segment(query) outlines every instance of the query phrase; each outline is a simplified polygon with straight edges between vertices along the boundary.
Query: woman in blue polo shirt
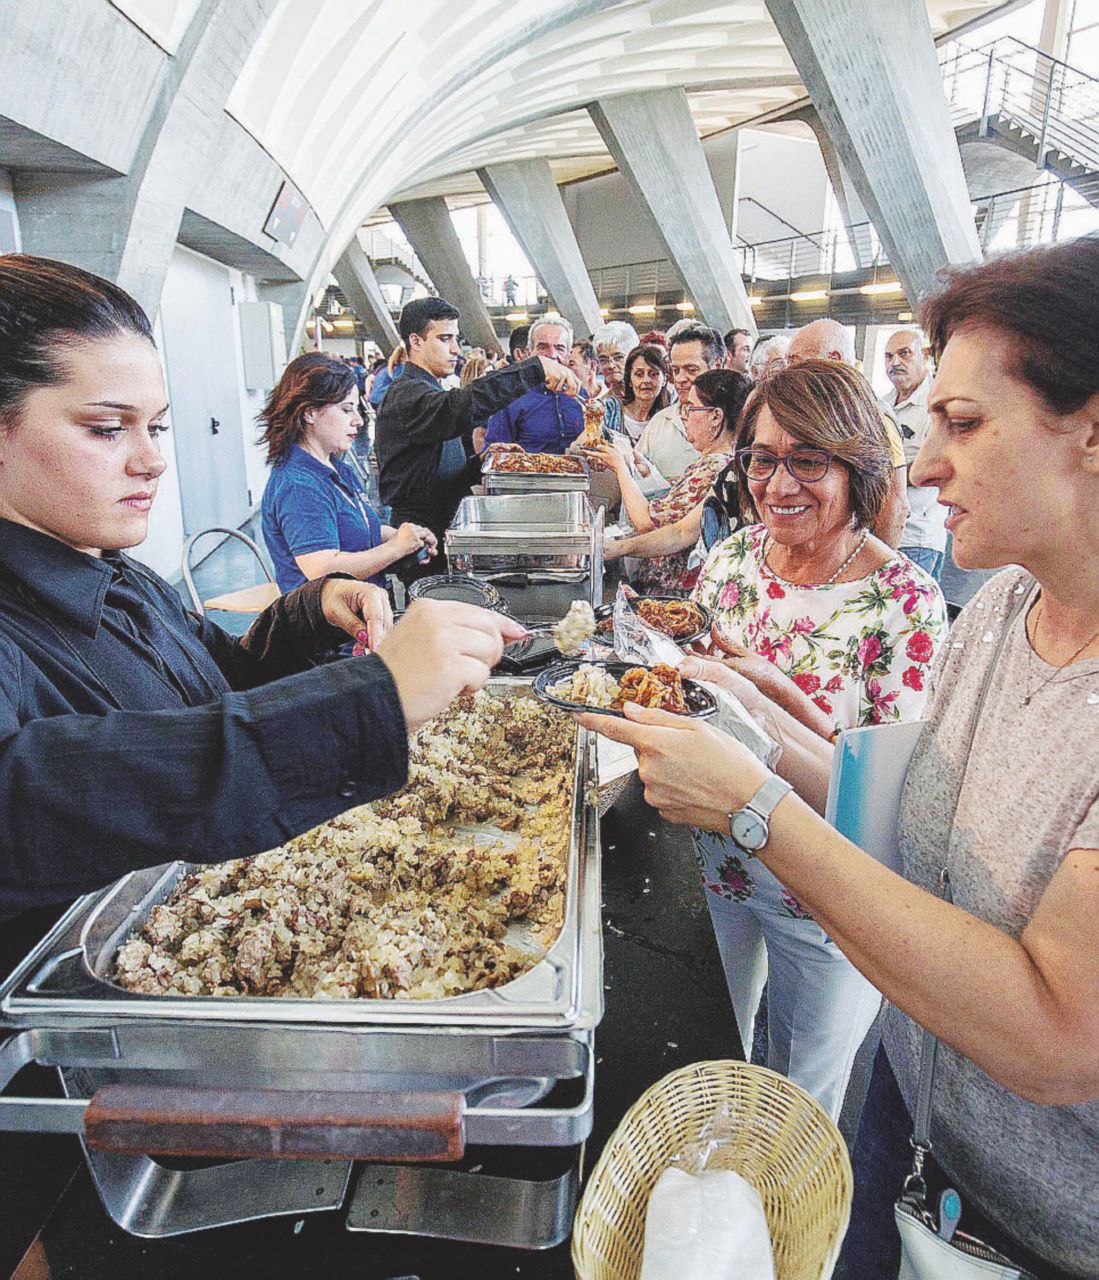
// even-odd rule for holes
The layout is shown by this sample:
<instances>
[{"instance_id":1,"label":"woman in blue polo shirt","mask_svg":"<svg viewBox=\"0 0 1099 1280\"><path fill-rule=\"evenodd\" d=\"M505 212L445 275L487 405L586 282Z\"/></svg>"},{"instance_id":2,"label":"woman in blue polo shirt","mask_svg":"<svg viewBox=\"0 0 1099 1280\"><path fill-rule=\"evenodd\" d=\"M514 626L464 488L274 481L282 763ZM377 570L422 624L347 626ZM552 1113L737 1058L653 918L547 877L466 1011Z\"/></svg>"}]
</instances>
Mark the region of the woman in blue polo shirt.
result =
<instances>
[{"instance_id":1,"label":"woman in blue polo shirt","mask_svg":"<svg viewBox=\"0 0 1099 1280\"><path fill-rule=\"evenodd\" d=\"M259 417L271 471L262 498L262 528L281 592L323 575L340 571L385 587L385 571L397 561L426 548L430 556L436 554L436 538L429 529L408 522L395 529L382 523L369 503L356 474L339 456L351 446L361 425L355 375L347 365L320 352L298 356L285 369Z\"/></svg>"}]
</instances>

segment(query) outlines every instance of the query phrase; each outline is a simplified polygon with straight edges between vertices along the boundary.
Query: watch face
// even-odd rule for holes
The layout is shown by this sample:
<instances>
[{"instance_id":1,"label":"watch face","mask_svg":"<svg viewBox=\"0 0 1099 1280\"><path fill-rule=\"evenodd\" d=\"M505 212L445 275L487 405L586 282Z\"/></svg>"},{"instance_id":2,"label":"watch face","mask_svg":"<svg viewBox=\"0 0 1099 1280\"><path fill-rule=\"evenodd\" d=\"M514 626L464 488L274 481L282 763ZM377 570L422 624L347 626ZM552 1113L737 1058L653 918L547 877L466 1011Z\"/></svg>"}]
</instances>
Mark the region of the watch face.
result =
<instances>
[{"instance_id":1,"label":"watch face","mask_svg":"<svg viewBox=\"0 0 1099 1280\"><path fill-rule=\"evenodd\" d=\"M764 846L768 837L768 826L762 817L748 810L740 810L732 815L730 822L730 829L733 839L746 850L751 851L758 850Z\"/></svg>"}]
</instances>

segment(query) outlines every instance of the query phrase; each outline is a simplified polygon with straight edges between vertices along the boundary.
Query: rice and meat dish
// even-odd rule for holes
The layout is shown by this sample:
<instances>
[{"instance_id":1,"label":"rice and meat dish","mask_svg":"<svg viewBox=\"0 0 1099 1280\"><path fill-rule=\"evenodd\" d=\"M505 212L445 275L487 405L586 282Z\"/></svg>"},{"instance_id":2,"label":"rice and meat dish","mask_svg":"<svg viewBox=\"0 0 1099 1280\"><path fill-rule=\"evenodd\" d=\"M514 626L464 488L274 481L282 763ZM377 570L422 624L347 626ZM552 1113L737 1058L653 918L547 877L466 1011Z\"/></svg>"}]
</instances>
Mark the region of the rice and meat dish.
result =
<instances>
[{"instance_id":1,"label":"rice and meat dish","mask_svg":"<svg viewBox=\"0 0 1099 1280\"><path fill-rule=\"evenodd\" d=\"M492 463L492 469L498 472L542 474L583 474L585 468L578 459L545 453L527 453L516 450L496 453Z\"/></svg>"},{"instance_id":2,"label":"rice and meat dish","mask_svg":"<svg viewBox=\"0 0 1099 1280\"><path fill-rule=\"evenodd\" d=\"M596 633L596 623L594 611L590 603L584 600L576 600L571 603L565 617L558 621L553 628L553 638L558 651L567 656L579 653L585 644Z\"/></svg>"},{"instance_id":3,"label":"rice and meat dish","mask_svg":"<svg viewBox=\"0 0 1099 1280\"><path fill-rule=\"evenodd\" d=\"M561 699L598 708L620 711L627 702L682 714L688 710L683 684L676 669L666 664L654 664L651 668L637 667L629 669L617 680L607 669L587 664L583 664L567 678L549 686L548 692Z\"/></svg>"},{"instance_id":4,"label":"rice and meat dish","mask_svg":"<svg viewBox=\"0 0 1099 1280\"><path fill-rule=\"evenodd\" d=\"M480 694L461 698L443 715L420 730L411 743L408 785L389 797L351 810L267 853L189 872L118 952L114 977L124 988L146 994L431 999L504 984L531 967L541 954L512 947L504 936L511 923L523 920L536 948L549 948L563 921L571 804L574 730L567 716L524 695L502 697ZM455 830L457 824L488 824L511 832L522 826L518 840L487 831Z\"/></svg>"},{"instance_id":5,"label":"rice and meat dish","mask_svg":"<svg viewBox=\"0 0 1099 1280\"><path fill-rule=\"evenodd\" d=\"M635 606L636 613L645 623L673 639L677 640L697 633L703 626L704 618L697 606L686 600L673 600L667 601L640 599Z\"/></svg>"}]
</instances>

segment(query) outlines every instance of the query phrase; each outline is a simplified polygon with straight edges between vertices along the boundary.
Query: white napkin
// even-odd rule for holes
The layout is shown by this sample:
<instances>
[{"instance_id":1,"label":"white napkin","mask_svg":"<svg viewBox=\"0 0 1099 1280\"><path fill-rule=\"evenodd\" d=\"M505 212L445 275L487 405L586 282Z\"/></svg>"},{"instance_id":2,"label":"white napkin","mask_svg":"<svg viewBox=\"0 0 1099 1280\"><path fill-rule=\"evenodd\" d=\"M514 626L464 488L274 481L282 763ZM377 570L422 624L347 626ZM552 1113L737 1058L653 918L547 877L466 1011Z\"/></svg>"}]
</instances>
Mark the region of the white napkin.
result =
<instances>
[{"instance_id":1,"label":"white napkin","mask_svg":"<svg viewBox=\"0 0 1099 1280\"><path fill-rule=\"evenodd\" d=\"M644 1248L640 1280L774 1280L774 1265L770 1238L759 1192L735 1171L709 1170L696 1175L670 1167L660 1177L651 1194L647 1211Z\"/></svg>"}]
</instances>

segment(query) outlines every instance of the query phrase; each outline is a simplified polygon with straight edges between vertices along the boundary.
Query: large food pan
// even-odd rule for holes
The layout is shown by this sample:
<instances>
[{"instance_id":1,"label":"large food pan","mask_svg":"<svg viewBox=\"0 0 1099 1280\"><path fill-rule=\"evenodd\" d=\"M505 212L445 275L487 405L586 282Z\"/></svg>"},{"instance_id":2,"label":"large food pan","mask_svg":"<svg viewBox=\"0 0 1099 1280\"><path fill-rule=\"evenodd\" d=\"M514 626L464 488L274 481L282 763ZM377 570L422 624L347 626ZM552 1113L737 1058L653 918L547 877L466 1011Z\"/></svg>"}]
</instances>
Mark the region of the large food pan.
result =
<instances>
[{"instance_id":1,"label":"large food pan","mask_svg":"<svg viewBox=\"0 0 1099 1280\"><path fill-rule=\"evenodd\" d=\"M586 462L578 458L583 468L582 473L533 473L501 471L489 464L483 471L483 482L486 495L530 494L535 495L557 492L580 492L585 494L590 491L591 479Z\"/></svg>"},{"instance_id":2,"label":"large food pan","mask_svg":"<svg viewBox=\"0 0 1099 1280\"><path fill-rule=\"evenodd\" d=\"M188 866L179 862L131 874L107 888L80 900L0 987L0 1027L90 1025L107 1019L246 1024L312 1024L328 1027L376 1026L412 1032L416 1028L573 1031L594 1028L602 1014L602 960L598 876L598 822L587 800L594 778L594 752L591 736L577 729L563 927L552 947L529 971L501 987L433 1000L352 999L264 997L151 996L124 990L110 976L116 949L170 893ZM489 692L499 695L529 687L529 681L503 676L490 681Z\"/></svg>"},{"instance_id":3,"label":"large food pan","mask_svg":"<svg viewBox=\"0 0 1099 1280\"><path fill-rule=\"evenodd\" d=\"M445 549L453 570L460 572L479 572L486 569L507 570L541 569L586 570L592 550L593 518L586 496L581 492L561 493L552 492L539 494L471 496L464 498L445 538Z\"/></svg>"}]
</instances>

